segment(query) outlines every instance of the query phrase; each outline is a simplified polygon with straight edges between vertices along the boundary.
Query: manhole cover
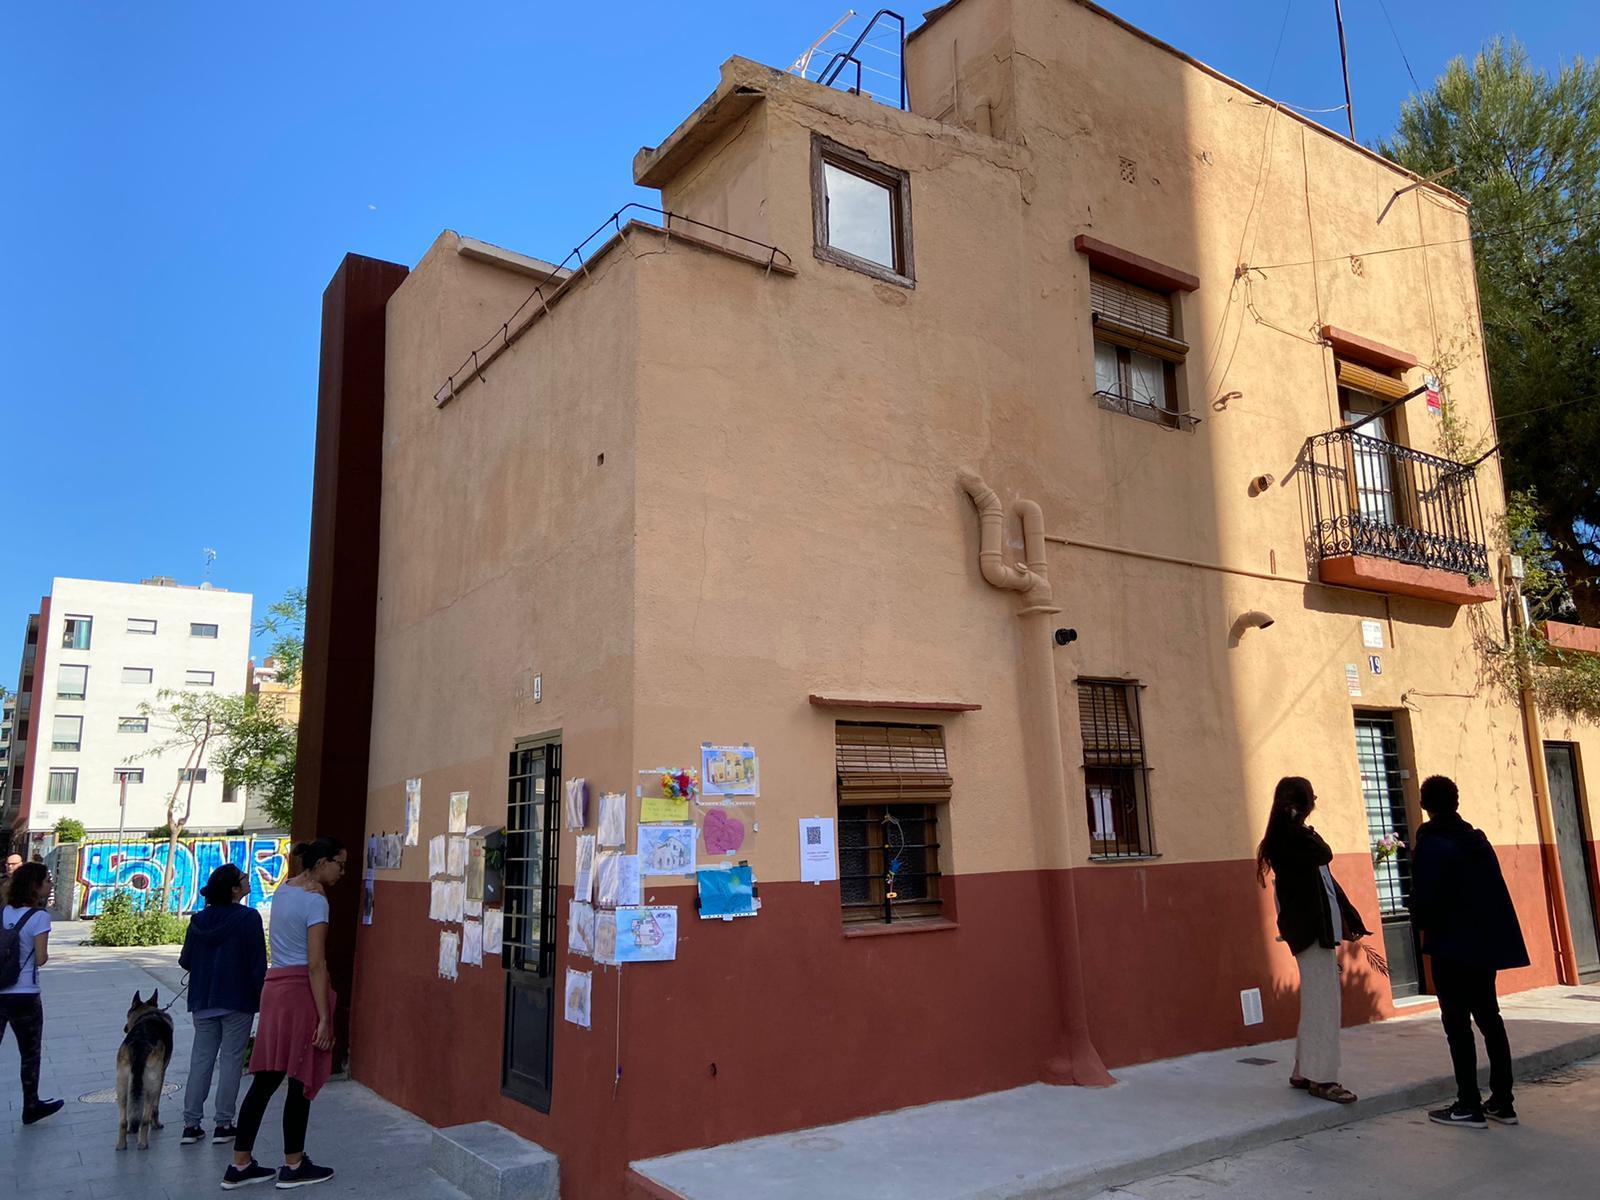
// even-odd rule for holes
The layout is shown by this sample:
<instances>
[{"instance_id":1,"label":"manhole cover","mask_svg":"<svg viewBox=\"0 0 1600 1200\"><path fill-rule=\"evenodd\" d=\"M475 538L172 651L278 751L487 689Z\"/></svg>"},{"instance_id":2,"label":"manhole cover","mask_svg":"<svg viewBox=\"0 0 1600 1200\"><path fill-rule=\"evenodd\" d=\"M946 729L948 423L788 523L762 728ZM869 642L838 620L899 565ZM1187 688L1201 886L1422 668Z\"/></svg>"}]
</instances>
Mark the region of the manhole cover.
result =
<instances>
[{"instance_id":1,"label":"manhole cover","mask_svg":"<svg viewBox=\"0 0 1600 1200\"><path fill-rule=\"evenodd\" d=\"M116 1092L113 1087L85 1094L79 1097L80 1103L97 1104L116 1104ZM162 1096L168 1096L176 1094L180 1089L180 1084L173 1082L168 1082L163 1085Z\"/></svg>"}]
</instances>

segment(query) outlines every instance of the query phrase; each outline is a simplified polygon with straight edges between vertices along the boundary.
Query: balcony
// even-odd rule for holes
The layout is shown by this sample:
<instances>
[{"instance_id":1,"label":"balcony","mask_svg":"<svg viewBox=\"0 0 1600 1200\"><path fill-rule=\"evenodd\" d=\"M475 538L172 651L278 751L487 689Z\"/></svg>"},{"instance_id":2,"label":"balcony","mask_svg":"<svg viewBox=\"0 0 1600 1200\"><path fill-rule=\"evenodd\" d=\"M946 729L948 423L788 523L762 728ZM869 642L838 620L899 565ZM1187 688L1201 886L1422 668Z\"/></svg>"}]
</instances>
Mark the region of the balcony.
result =
<instances>
[{"instance_id":1,"label":"balcony","mask_svg":"<svg viewBox=\"0 0 1600 1200\"><path fill-rule=\"evenodd\" d=\"M1458 605L1481 603L1495 598L1474 467L1404 447L1347 427L1309 438L1302 451L1300 469L1308 496L1309 548L1322 582Z\"/></svg>"}]
</instances>

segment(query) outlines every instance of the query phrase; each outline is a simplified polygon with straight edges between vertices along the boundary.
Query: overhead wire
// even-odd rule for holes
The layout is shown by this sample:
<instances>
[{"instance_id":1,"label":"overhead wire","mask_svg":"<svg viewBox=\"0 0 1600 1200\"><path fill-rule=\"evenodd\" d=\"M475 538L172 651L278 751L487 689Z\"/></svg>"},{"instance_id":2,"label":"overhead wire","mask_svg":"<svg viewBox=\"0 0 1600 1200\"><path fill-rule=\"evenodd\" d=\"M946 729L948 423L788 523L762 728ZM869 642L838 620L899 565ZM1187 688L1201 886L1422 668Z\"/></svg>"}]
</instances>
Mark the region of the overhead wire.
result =
<instances>
[{"instance_id":1,"label":"overhead wire","mask_svg":"<svg viewBox=\"0 0 1600 1200\"><path fill-rule=\"evenodd\" d=\"M1396 45L1411 81L1418 92L1422 92L1424 89L1417 79L1402 45L1396 28L1391 18L1384 0L1378 0L1379 6L1390 29Z\"/></svg>"},{"instance_id":2,"label":"overhead wire","mask_svg":"<svg viewBox=\"0 0 1600 1200\"><path fill-rule=\"evenodd\" d=\"M1522 234L1566 224L1572 224L1594 217L1596 213L1574 213L1542 222L1474 232L1466 237L1423 242L1360 252L1351 252L1294 262L1271 264L1241 264L1241 270L1269 271L1302 267L1357 258L1365 259L1387 254L1445 246Z\"/></svg>"}]
</instances>

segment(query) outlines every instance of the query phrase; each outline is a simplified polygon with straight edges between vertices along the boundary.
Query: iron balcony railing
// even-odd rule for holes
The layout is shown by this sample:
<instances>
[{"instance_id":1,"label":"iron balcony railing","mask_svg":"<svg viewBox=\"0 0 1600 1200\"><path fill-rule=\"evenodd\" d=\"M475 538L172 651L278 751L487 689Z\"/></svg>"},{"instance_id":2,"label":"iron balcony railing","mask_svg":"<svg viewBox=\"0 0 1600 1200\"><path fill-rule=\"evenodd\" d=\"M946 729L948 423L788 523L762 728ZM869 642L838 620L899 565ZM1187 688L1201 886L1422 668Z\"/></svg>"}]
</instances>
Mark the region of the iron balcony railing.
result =
<instances>
[{"instance_id":1,"label":"iron balcony railing","mask_svg":"<svg viewBox=\"0 0 1600 1200\"><path fill-rule=\"evenodd\" d=\"M1310 437L1302 452L1302 471L1310 492L1310 548L1316 560L1355 555L1369 556L1481 578L1488 577L1489 561L1474 464L1462 464L1346 428Z\"/></svg>"}]
</instances>

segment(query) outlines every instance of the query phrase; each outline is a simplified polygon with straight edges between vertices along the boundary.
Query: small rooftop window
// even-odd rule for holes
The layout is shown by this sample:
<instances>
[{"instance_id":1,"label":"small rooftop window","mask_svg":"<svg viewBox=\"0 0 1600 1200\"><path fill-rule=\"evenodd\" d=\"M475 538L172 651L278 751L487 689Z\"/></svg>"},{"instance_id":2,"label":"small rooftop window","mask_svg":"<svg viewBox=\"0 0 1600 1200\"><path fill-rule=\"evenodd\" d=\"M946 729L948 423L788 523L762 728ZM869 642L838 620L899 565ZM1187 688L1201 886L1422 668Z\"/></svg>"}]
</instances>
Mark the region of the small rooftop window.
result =
<instances>
[{"instance_id":1,"label":"small rooftop window","mask_svg":"<svg viewBox=\"0 0 1600 1200\"><path fill-rule=\"evenodd\" d=\"M814 135L812 182L816 257L904 286L914 286L911 251L909 173L878 162L861 153L818 135Z\"/></svg>"}]
</instances>

